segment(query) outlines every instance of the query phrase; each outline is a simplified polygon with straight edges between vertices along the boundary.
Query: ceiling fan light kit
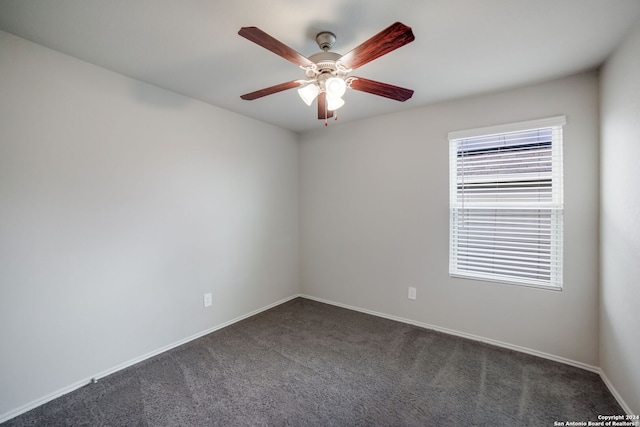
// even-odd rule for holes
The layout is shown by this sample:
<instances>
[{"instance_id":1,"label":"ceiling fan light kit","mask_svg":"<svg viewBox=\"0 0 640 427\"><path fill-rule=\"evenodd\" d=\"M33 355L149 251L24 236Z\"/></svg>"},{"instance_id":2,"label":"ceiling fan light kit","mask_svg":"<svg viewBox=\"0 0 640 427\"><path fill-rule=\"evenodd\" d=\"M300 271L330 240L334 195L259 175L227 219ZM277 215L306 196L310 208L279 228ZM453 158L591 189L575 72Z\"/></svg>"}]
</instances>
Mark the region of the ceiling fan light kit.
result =
<instances>
[{"instance_id":1,"label":"ceiling fan light kit","mask_svg":"<svg viewBox=\"0 0 640 427\"><path fill-rule=\"evenodd\" d=\"M318 107L318 119L324 120L327 126L327 119L334 116L333 112L345 104L343 96L348 88L403 102L412 97L412 90L354 76L347 76L351 71L414 40L411 28L398 21L344 55L330 51L336 40L335 34L325 31L317 34L316 41L322 52L306 57L256 27L242 27L237 34L271 51L305 70L306 79L289 81L240 96L245 100L252 100L278 92L297 87L299 96L309 107L316 99Z\"/></svg>"}]
</instances>

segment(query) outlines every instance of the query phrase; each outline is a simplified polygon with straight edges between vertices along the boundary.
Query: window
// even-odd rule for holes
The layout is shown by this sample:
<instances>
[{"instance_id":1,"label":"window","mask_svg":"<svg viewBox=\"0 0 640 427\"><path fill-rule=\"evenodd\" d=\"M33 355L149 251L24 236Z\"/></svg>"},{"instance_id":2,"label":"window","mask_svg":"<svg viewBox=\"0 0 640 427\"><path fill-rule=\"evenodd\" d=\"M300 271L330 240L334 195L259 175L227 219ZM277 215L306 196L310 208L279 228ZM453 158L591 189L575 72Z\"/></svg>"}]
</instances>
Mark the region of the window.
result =
<instances>
[{"instance_id":1,"label":"window","mask_svg":"<svg viewBox=\"0 0 640 427\"><path fill-rule=\"evenodd\" d=\"M563 204L562 126L566 123L565 116L450 133L450 276L495 281L560 290L562 286Z\"/></svg>"}]
</instances>

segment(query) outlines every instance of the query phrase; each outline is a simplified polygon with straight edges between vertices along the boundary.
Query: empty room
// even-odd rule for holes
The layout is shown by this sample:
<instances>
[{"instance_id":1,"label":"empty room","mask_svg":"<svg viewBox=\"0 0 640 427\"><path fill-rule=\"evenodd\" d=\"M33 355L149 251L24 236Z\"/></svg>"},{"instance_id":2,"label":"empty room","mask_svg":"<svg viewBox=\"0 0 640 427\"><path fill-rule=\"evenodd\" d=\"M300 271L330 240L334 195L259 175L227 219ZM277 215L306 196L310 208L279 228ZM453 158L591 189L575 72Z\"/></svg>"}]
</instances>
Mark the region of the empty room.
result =
<instances>
[{"instance_id":1,"label":"empty room","mask_svg":"<svg viewBox=\"0 0 640 427\"><path fill-rule=\"evenodd\" d=\"M640 168L633 162L640 157L640 0L428 0L424 1L304 0L0 0L0 423L9 426L218 426L494 426L640 426Z\"/></svg>"}]
</instances>

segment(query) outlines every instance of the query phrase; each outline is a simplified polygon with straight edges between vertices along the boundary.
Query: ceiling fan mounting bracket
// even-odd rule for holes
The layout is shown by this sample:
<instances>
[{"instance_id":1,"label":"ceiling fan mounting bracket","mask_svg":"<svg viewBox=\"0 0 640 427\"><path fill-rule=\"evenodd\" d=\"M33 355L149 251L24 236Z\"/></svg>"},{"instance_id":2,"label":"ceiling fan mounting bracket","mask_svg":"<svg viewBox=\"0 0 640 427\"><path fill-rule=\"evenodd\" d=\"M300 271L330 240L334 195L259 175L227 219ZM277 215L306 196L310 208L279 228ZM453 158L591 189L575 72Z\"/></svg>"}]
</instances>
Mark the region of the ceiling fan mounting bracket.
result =
<instances>
[{"instance_id":1,"label":"ceiling fan mounting bracket","mask_svg":"<svg viewBox=\"0 0 640 427\"><path fill-rule=\"evenodd\" d=\"M316 34L316 41L319 47L325 52L331 49L336 41L336 37L334 33L328 31L324 31Z\"/></svg>"}]
</instances>

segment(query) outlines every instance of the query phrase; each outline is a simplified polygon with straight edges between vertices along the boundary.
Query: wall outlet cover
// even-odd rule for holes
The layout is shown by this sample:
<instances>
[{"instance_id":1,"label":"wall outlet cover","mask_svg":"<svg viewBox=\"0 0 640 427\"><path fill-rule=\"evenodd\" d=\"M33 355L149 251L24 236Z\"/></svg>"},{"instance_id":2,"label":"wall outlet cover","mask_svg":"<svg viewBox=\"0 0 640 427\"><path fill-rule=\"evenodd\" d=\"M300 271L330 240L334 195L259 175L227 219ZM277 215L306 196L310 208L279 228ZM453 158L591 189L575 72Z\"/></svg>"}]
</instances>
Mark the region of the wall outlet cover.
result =
<instances>
[{"instance_id":1,"label":"wall outlet cover","mask_svg":"<svg viewBox=\"0 0 640 427\"><path fill-rule=\"evenodd\" d=\"M210 293L206 293L203 298L204 302L204 307L210 307L212 304L212 294Z\"/></svg>"}]
</instances>

